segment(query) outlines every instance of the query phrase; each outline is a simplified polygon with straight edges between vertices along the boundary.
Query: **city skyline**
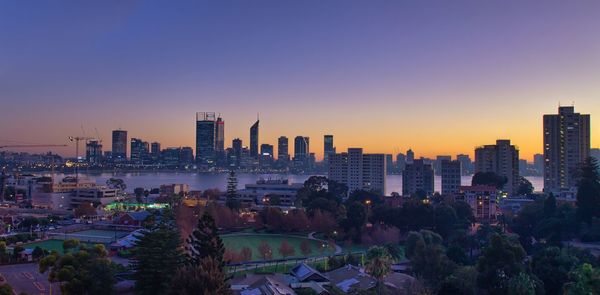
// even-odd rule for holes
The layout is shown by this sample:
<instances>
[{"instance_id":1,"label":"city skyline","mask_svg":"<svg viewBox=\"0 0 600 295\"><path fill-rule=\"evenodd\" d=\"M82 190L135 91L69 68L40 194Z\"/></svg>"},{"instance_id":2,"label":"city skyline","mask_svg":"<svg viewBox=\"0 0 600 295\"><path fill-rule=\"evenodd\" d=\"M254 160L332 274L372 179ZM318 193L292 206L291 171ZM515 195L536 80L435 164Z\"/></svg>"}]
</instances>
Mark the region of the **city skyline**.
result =
<instances>
[{"instance_id":1,"label":"city skyline","mask_svg":"<svg viewBox=\"0 0 600 295\"><path fill-rule=\"evenodd\" d=\"M0 124L12 127L0 130L0 144L16 142L54 144L68 143L67 136L85 135L95 137L97 129L107 151L112 130L123 128L132 137L161 142L162 147L195 146L193 113L208 110L220 111L227 123L226 143L237 137L249 144L248 130L257 112L261 113L260 143L276 145L278 136L313 138L312 150L321 160L324 134L334 134L338 150L362 146L366 152L393 154L412 148L418 156L473 154L475 147L500 139L510 139L519 149L522 157L531 161L534 153L543 153L542 115L555 113L558 106L575 104L576 109L593 117L600 115L598 75L600 44L596 31L600 23L594 12L600 10L600 3L578 1L577 5L551 1L540 3L515 1L473 4L470 0L430 5L423 3L387 3L346 5L342 2L300 4L275 2L265 6L244 5L244 9L233 9L224 4L184 2L172 6L159 3L104 3L87 4L0 2L0 27L11 30L0 30L0 95L3 99ZM591 147L600 147L599 122L591 120ZM56 151L62 155L74 156L74 146L62 148L26 150L32 152Z\"/></svg>"}]
</instances>

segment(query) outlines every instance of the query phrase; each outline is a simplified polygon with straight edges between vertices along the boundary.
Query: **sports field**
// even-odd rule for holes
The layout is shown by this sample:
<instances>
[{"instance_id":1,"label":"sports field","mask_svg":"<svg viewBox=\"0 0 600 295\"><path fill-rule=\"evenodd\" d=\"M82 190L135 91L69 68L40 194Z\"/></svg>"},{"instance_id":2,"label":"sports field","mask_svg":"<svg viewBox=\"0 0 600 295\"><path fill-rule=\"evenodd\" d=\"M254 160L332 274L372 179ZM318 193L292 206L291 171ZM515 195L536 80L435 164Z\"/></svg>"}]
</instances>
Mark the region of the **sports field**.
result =
<instances>
[{"instance_id":1,"label":"sports field","mask_svg":"<svg viewBox=\"0 0 600 295\"><path fill-rule=\"evenodd\" d=\"M273 255L272 259L278 259L283 257L278 253L282 242L285 240L295 249L295 254L290 257L306 257L302 253L300 246L303 240L309 241L311 252L307 256L316 256L333 254L336 249L330 249L325 243L324 247L321 242L297 236L271 235L240 235L234 234L232 235L225 235L221 236L224 243L225 248L239 253L243 247L249 247L252 252L252 260L263 260L260 256L258 248L262 242L266 242L271 247Z\"/></svg>"},{"instance_id":2,"label":"sports field","mask_svg":"<svg viewBox=\"0 0 600 295\"><path fill-rule=\"evenodd\" d=\"M47 240L43 241L30 243L21 245L26 249L35 249L36 246L49 251L55 250L59 253L64 254L63 251L63 240L50 239L52 240ZM84 245L88 247L93 245L94 244L90 244L84 243Z\"/></svg>"},{"instance_id":3,"label":"sports field","mask_svg":"<svg viewBox=\"0 0 600 295\"><path fill-rule=\"evenodd\" d=\"M53 234L51 237L54 239L62 239L60 240L69 239L77 239L82 242L95 243L101 243L108 244L114 242L130 233L125 231L121 231L101 230L92 229L90 230L86 230L69 233L63 234Z\"/></svg>"}]
</instances>

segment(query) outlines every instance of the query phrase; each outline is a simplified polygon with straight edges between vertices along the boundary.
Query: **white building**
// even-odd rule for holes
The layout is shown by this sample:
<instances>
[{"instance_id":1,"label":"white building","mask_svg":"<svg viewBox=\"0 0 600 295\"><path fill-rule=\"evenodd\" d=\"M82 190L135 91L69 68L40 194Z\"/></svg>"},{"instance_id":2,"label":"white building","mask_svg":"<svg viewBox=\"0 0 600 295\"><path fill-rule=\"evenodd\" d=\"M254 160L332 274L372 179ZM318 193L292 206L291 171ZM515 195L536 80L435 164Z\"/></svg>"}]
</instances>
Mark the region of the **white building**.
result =
<instances>
[{"instance_id":1,"label":"white building","mask_svg":"<svg viewBox=\"0 0 600 295\"><path fill-rule=\"evenodd\" d=\"M71 205L74 209L83 203L89 203L95 206L99 205L103 205L103 206L118 200L119 193L119 189L114 189L102 186L99 186L91 188L80 189L76 191L71 199Z\"/></svg>"},{"instance_id":2,"label":"white building","mask_svg":"<svg viewBox=\"0 0 600 295\"><path fill-rule=\"evenodd\" d=\"M347 185L349 193L356 190L374 190L381 194L385 194L386 163L384 154L363 154L362 148L349 148L347 152L329 155L329 163L328 176L330 180Z\"/></svg>"},{"instance_id":3,"label":"white building","mask_svg":"<svg viewBox=\"0 0 600 295\"><path fill-rule=\"evenodd\" d=\"M297 194L299 189L303 187L303 183L291 183L286 179L266 180L262 179L253 184L246 184L245 189L237 190L237 197L240 202L245 205L272 205L273 200L277 198L278 202L277 206L293 207L295 204Z\"/></svg>"}]
</instances>

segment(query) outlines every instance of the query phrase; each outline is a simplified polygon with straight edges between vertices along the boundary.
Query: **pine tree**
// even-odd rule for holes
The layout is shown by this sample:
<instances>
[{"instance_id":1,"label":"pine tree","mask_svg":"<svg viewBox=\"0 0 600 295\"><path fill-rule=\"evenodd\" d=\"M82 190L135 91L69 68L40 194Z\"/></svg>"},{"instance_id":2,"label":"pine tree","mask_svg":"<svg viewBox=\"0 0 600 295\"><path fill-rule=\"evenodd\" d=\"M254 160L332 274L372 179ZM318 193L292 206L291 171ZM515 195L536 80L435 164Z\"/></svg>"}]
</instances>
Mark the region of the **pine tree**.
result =
<instances>
[{"instance_id":1,"label":"pine tree","mask_svg":"<svg viewBox=\"0 0 600 295\"><path fill-rule=\"evenodd\" d=\"M133 260L133 267L135 271L134 277L136 281L135 288L138 294L165 294L169 292L171 287L171 281L177 269L185 260L182 250L179 232L163 224L156 229L147 233L138 241Z\"/></svg>"},{"instance_id":2,"label":"pine tree","mask_svg":"<svg viewBox=\"0 0 600 295\"><path fill-rule=\"evenodd\" d=\"M227 190L226 195L227 199L226 204L229 208L233 210L237 210L239 207L239 202L237 198L237 187L238 181L236 176L235 171L231 170L228 177L227 182Z\"/></svg>"},{"instance_id":3,"label":"pine tree","mask_svg":"<svg viewBox=\"0 0 600 295\"><path fill-rule=\"evenodd\" d=\"M216 294L223 295L232 293L227 282L227 276L221 269L219 263L214 259L210 257L206 257L200 261L200 265L187 265L178 269L172 281L172 294L189 295L201 295Z\"/></svg>"},{"instance_id":4,"label":"pine tree","mask_svg":"<svg viewBox=\"0 0 600 295\"><path fill-rule=\"evenodd\" d=\"M222 267L224 263L223 257L224 253L224 246L222 240L219 236L215 221L211 215L205 212L200 219L197 227L191 234L187 240L187 249L189 262L194 265L199 265L201 260L207 257L211 257L217 261Z\"/></svg>"},{"instance_id":5,"label":"pine tree","mask_svg":"<svg viewBox=\"0 0 600 295\"><path fill-rule=\"evenodd\" d=\"M578 180L577 205L577 216L580 221L591 223L593 217L598 217L600 214L600 176L598 170L598 162L593 158L587 158L578 171L579 182Z\"/></svg>"}]
</instances>

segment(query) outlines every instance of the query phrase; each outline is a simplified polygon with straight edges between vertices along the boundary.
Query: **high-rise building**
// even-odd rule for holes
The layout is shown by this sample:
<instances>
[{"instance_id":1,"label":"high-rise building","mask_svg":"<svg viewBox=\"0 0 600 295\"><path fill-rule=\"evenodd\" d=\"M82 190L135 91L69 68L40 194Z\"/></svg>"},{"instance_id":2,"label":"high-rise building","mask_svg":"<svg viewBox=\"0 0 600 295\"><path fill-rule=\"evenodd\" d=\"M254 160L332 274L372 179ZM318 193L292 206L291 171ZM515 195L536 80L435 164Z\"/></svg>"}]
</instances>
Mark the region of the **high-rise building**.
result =
<instances>
[{"instance_id":1,"label":"high-rise building","mask_svg":"<svg viewBox=\"0 0 600 295\"><path fill-rule=\"evenodd\" d=\"M393 155L391 154L387 154L385 155L386 167L386 174L393 174L395 170L394 168Z\"/></svg>"},{"instance_id":2,"label":"high-rise building","mask_svg":"<svg viewBox=\"0 0 600 295\"><path fill-rule=\"evenodd\" d=\"M535 170L537 176L543 175L544 165L544 155L542 154L534 154L533 158L534 158L533 166Z\"/></svg>"},{"instance_id":3,"label":"high-rise building","mask_svg":"<svg viewBox=\"0 0 600 295\"><path fill-rule=\"evenodd\" d=\"M330 155L329 160L329 168L328 176L330 180L345 184L350 192L357 190L372 190L385 195L385 187L386 167L384 154L363 154L362 148L349 148L347 152L334 154Z\"/></svg>"},{"instance_id":4,"label":"high-rise building","mask_svg":"<svg viewBox=\"0 0 600 295\"><path fill-rule=\"evenodd\" d=\"M242 140L238 138L236 138L232 140L232 144L233 154L235 158L235 165L236 167L240 167L241 162L242 154L243 147Z\"/></svg>"},{"instance_id":5,"label":"high-rise building","mask_svg":"<svg viewBox=\"0 0 600 295\"><path fill-rule=\"evenodd\" d=\"M219 116L216 121L215 126L215 151L218 153L223 153L225 149L224 150L225 134L225 123L221 117Z\"/></svg>"},{"instance_id":6,"label":"high-rise building","mask_svg":"<svg viewBox=\"0 0 600 295\"><path fill-rule=\"evenodd\" d=\"M449 160L442 160L440 170L441 168L441 182L442 186L441 190L441 194L445 196L448 195L453 195L459 192L461 184L461 178L462 174L461 169L461 162L457 160L453 161Z\"/></svg>"},{"instance_id":7,"label":"high-rise building","mask_svg":"<svg viewBox=\"0 0 600 295\"><path fill-rule=\"evenodd\" d=\"M259 153L259 120L258 120L251 126L250 131L250 156L256 158L258 157Z\"/></svg>"},{"instance_id":8,"label":"high-rise building","mask_svg":"<svg viewBox=\"0 0 600 295\"><path fill-rule=\"evenodd\" d=\"M298 136L295 138L294 145L294 157L297 158L304 158L308 156L310 150L309 149L309 137Z\"/></svg>"},{"instance_id":9,"label":"high-rise building","mask_svg":"<svg viewBox=\"0 0 600 295\"><path fill-rule=\"evenodd\" d=\"M91 164L98 164L102 162L102 145L99 141L95 140L91 140L86 143L86 161Z\"/></svg>"},{"instance_id":10,"label":"high-rise building","mask_svg":"<svg viewBox=\"0 0 600 295\"><path fill-rule=\"evenodd\" d=\"M473 165L472 161L469 155L461 154L459 154L455 159L462 163L461 164L462 174L465 175L470 175L474 173Z\"/></svg>"},{"instance_id":11,"label":"high-rise building","mask_svg":"<svg viewBox=\"0 0 600 295\"><path fill-rule=\"evenodd\" d=\"M406 164L405 168L402 175L403 182L402 189L404 196L410 196L417 193L422 193L428 196L432 195L434 192L434 173L433 168L431 164L426 164L423 159L419 159Z\"/></svg>"},{"instance_id":12,"label":"high-rise building","mask_svg":"<svg viewBox=\"0 0 600 295\"><path fill-rule=\"evenodd\" d=\"M335 154L334 141L333 135L324 135L324 158L323 160L326 165L327 165L328 161L328 157L332 154Z\"/></svg>"},{"instance_id":13,"label":"high-rise building","mask_svg":"<svg viewBox=\"0 0 600 295\"><path fill-rule=\"evenodd\" d=\"M259 155L260 163L261 167L266 168L271 168L274 162L274 146L270 144L261 144L260 149L260 157Z\"/></svg>"},{"instance_id":14,"label":"high-rise building","mask_svg":"<svg viewBox=\"0 0 600 295\"><path fill-rule=\"evenodd\" d=\"M282 136L278 138L278 160L280 161L284 160L285 161L289 161L289 153L288 142L288 138L284 136Z\"/></svg>"},{"instance_id":15,"label":"high-rise building","mask_svg":"<svg viewBox=\"0 0 600 295\"><path fill-rule=\"evenodd\" d=\"M131 162L135 164L141 165L142 164L148 164L149 156L149 143L136 138L131 138Z\"/></svg>"},{"instance_id":16,"label":"high-rise building","mask_svg":"<svg viewBox=\"0 0 600 295\"><path fill-rule=\"evenodd\" d=\"M196 163L201 167L208 167L213 166L215 162L216 132L216 120L214 112L200 112L196 114Z\"/></svg>"},{"instance_id":17,"label":"high-rise building","mask_svg":"<svg viewBox=\"0 0 600 295\"><path fill-rule=\"evenodd\" d=\"M410 164L413 163L413 162L415 158L414 158L415 156L413 151L411 150L413 149L409 149L408 151L407 149L406 156L406 164Z\"/></svg>"},{"instance_id":18,"label":"high-rise building","mask_svg":"<svg viewBox=\"0 0 600 295\"><path fill-rule=\"evenodd\" d=\"M434 171L435 175L441 175L441 165L443 161L451 161L451 156L447 155L438 155L434 163Z\"/></svg>"},{"instance_id":19,"label":"high-rise building","mask_svg":"<svg viewBox=\"0 0 600 295\"><path fill-rule=\"evenodd\" d=\"M398 153L396 156L396 169L398 173L403 173L401 172L405 169L406 161L406 155L402 154L403 153Z\"/></svg>"},{"instance_id":20,"label":"high-rise building","mask_svg":"<svg viewBox=\"0 0 600 295\"><path fill-rule=\"evenodd\" d=\"M123 130L113 130L112 133L112 157L115 162L121 162L127 160L127 146L128 142L127 131Z\"/></svg>"},{"instance_id":21,"label":"high-rise building","mask_svg":"<svg viewBox=\"0 0 600 295\"><path fill-rule=\"evenodd\" d=\"M515 146L510 144L510 140L497 140L495 145L486 145L475 149L475 172L493 172L498 175L505 177L507 181L503 188L504 191L510 194L516 194L518 189L519 173L519 151Z\"/></svg>"},{"instance_id":22,"label":"high-rise building","mask_svg":"<svg viewBox=\"0 0 600 295\"><path fill-rule=\"evenodd\" d=\"M308 170L310 165L309 160L310 153L309 144L309 137L297 136L294 141L294 157L293 161L294 163L294 168L298 171L303 171Z\"/></svg>"},{"instance_id":23,"label":"high-rise building","mask_svg":"<svg viewBox=\"0 0 600 295\"><path fill-rule=\"evenodd\" d=\"M545 165L544 170L544 190L547 192L554 192L570 188L576 185L576 180L574 176L579 165L589 156L590 150L590 115L586 114L575 113L573 106L568 107L559 107L558 114L547 114L543 116L544 160Z\"/></svg>"},{"instance_id":24,"label":"high-rise building","mask_svg":"<svg viewBox=\"0 0 600 295\"><path fill-rule=\"evenodd\" d=\"M150 145L150 156L152 160L154 163L158 163L159 159L160 159L161 147L160 143L158 142L152 142Z\"/></svg>"}]
</instances>

